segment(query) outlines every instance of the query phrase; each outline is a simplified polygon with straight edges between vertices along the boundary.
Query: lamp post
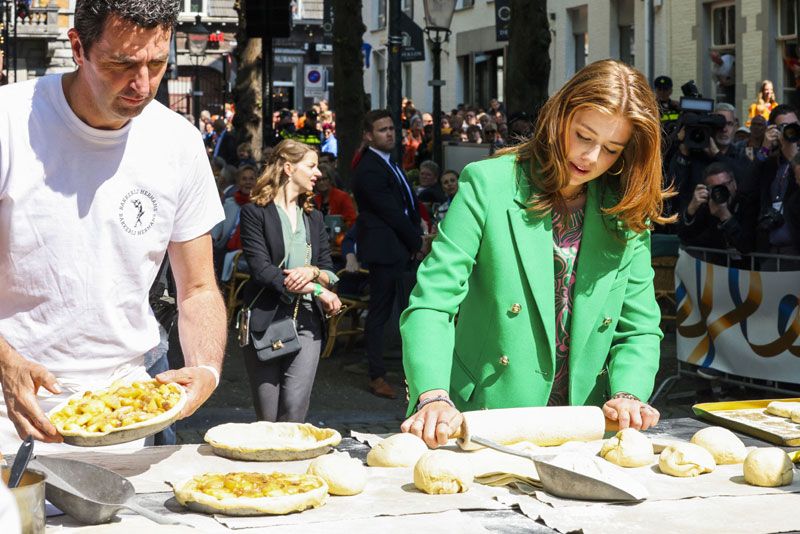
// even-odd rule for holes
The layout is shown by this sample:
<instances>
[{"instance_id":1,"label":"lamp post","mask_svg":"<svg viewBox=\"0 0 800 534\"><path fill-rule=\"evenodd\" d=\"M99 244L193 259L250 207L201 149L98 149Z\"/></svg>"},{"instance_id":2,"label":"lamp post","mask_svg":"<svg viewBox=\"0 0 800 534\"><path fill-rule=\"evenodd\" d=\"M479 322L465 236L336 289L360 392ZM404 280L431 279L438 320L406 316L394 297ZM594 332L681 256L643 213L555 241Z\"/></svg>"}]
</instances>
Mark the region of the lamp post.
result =
<instances>
[{"instance_id":1,"label":"lamp post","mask_svg":"<svg viewBox=\"0 0 800 534\"><path fill-rule=\"evenodd\" d=\"M433 159L441 168L443 164L442 142L441 135L441 87L446 84L441 78L441 43L446 40L450 33L450 26L455 8L456 0L424 0L425 24L425 31L430 39L433 58L433 79L429 81L428 85L433 87Z\"/></svg>"},{"instance_id":2,"label":"lamp post","mask_svg":"<svg viewBox=\"0 0 800 534\"><path fill-rule=\"evenodd\" d=\"M208 44L208 37L211 33L201 24L201 16L197 15L195 19L195 23L187 32L187 47L191 58L194 64L193 89L192 96L193 94L192 106L195 125L200 129L199 119L200 115L200 98L201 94L199 82L199 66L205 55Z\"/></svg>"}]
</instances>

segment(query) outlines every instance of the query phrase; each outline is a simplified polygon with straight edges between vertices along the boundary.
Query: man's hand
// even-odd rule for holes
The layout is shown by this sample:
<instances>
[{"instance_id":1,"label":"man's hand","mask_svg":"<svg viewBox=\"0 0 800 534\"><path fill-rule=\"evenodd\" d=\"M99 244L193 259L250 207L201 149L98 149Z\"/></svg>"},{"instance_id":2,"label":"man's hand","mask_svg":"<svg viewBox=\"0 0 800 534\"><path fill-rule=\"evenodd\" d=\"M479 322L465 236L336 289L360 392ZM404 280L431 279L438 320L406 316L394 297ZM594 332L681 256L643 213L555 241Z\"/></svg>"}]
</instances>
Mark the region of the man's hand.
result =
<instances>
[{"instance_id":1,"label":"man's hand","mask_svg":"<svg viewBox=\"0 0 800 534\"><path fill-rule=\"evenodd\" d=\"M762 147L766 148L771 150L778 145L781 136L781 132L779 131L778 126L773 124L768 126L766 130L762 144Z\"/></svg>"},{"instance_id":2,"label":"man's hand","mask_svg":"<svg viewBox=\"0 0 800 534\"><path fill-rule=\"evenodd\" d=\"M708 156L712 158L716 157L720 151L713 137L709 137L708 141L708 145L705 150Z\"/></svg>"},{"instance_id":3,"label":"man's hand","mask_svg":"<svg viewBox=\"0 0 800 534\"><path fill-rule=\"evenodd\" d=\"M679 142L679 151L683 156L688 158L690 156L690 152L688 148L684 143L685 137L685 132L684 128L681 128L676 135L676 138Z\"/></svg>"},{"instance_id":4,"label":"man's hand","mask_svg":"<svg viewBox=\"0 0 800 534\"><path fill-rule=\"evenodd\" d=\"M720 204L716 203L713 199L710 199L708 203L709 207L709 211L711 215L717 218L720 222L724 222L733 217L729 210L727 201Z\"/></svg>"},{"instance_id":5,"label":"man's hand","mask_svg":"<svg viewBox=\"0 0 800 534\"><path fill-rule=\"evenodd\" d=\"M355 273L360 269L360 265L355 254L351 253L347 253L346 257L346 261L345 270L350 273Z\"/></svg>"},{"instance_id":6,"label":"man's hand","mask_svg":"<svg viewBox=\"0 0 800 534\"><path fill-rule=\"evenodd\" d=\"M313 278L315 273L313 269L309 267L298 267L293 269L284 269L284 273L286 276L284 280L284 285L288 291L296 293L300 292Z\"/></svg>"},{"instance_id":7,"label":"man's hand","mask_svg":"<svg viewBox=\"0 0 800 534\"><path fill-rule=\"evenodd\" d=\"M7 345L7 350L0 365L0 379L9 417L15 427L20 438L24 439L29 435L39 441L56 443L64 440L39 406L36 397L37 390L42 386L54 394L60 394L61 390L54 375L43 366L28 360Z\"/></svg>"},{"instance_id":8,"label":"man's hand","mask_svg":"<svg viewBox=\"0 0 800 534\"><path fill-rule=\"evenodd\" d=\"M639 430L645 430L656 425L660 417L659 412L651 406L638 400L623 398L612 398L603 405L602 409L606 418L610 420L618 422L620 430L630 427Z\"/></svg>"},{"instance_id":9,"label":"man's hand","mask_svg":"<svg viewBox=\"0 0 800 534\"><path fill-rule=\"evenodd\" d=\"M433 449L446 444L450 436L460 428L463 422L463 416L459 411L443 401L436 401L428 404L404 421L400 427L402 432L407 432L422 438L428 447ZM420 397L420 401L437 396L448 396L445 390L433 390L423 393Z\"/></svg>"},{"instance_id":10,"label":"man's hand","mask_svg":"<svg viewBox=\"0 0 800 534\"><path fill-rule=\"evenodd\" d=\"M187 401L179 417L182 419L191 415L211 396L215 389L215 378L212 372L207 369L198 367L185 367L181 369L167 371L159 374L155 377L159 382L164 383L175 382L185 387L188 395Z\"/></svg>"},{"instance_id":11,"label":"man's hand","mask_svg":"<svg viewBox=\"0 0 800 534\"><path fill-rule=\"evenodd\" d=\"M699 208L704 204L708 202L709 196L709 191L706 185L702 184L697 184L694 190L692 198L687 207L687 213L693 217Z\"/></svg>"}]
</instances>

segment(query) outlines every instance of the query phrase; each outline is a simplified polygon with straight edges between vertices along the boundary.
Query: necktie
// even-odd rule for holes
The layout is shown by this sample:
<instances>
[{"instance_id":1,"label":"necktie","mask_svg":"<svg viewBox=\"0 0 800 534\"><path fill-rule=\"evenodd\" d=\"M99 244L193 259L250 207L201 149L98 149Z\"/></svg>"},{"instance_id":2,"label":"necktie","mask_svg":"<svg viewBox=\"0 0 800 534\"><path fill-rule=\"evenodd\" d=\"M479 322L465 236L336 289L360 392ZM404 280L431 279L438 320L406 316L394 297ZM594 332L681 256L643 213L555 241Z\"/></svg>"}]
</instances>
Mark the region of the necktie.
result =
<instances>
[{"instance_id":1,"label":"necktie","mask_svg":"<svg viewBox=\"0 0 800 534\"><path fill-rule=\"evenodd\" d=\"M400 184L406 198L405 200L407 205L410 210L414 210L415 208L412 194L407 182L402 171L396 163L390 159L389 160L390 166L394 171L396 178Z\"/></svg>"}]
</instances>

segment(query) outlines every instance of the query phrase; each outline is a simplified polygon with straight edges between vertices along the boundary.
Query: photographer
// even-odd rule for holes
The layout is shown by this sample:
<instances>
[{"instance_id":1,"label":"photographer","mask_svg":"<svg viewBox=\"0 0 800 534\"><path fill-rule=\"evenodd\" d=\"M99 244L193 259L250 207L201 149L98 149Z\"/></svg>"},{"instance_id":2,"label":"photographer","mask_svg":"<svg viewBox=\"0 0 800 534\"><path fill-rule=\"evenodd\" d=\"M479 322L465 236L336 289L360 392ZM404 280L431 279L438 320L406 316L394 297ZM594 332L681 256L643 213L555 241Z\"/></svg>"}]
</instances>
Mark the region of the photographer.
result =
<instances>
[{"instance_id":1,"label":"photographer","mask_svg":"<svg viewBox=\"0 0 800 534\"><path fill-rule=\"evenodd\" d=\"M763 144L756 157L759 164L756 170L760 200L760 212L758 222L758 252L777 254L800 255L800 226L798 226L798 203L800 203L800 188L796 182L797 171L800 171L800 159L798 155L798 141L800 141L800 127L796 111L792 106L784 104L776 107L772 110ZM773 268L776 261L765 261L761 264L764 270Z\"/></svg>"},{"instance_id":2,"label":"photographer","mask_svg":"<svg viewBox=\"0 0 800 534\"><path fill-rule=\"evenodd\" d=\"M704 171L711 163L720 162L726 164L732 171L738 185L743 188L750 181L752 173L750 162L744 151L744 143L733 143L734 133L739 126L734 107L726 103L716 104L713 114L702 115L690 114L681 118L679 122L679 129L675 138L678 143L678 150L673 154L668 167L668 174L673 180L678 193L678 204L682 212L691 200L696 186L703 183Z\"/></svg>"},{"instance_id":3,"label":"photographer","mask_svg":"<svg viewBox=\"0 0 800 534\"><path fill-rule=\"evenodd\" d=\"M747 254L753 250L755 235L753 231L758 212L758 202L744 195L739 195L736 181L730 168L720 162L714 162L705 169L703 183L696 185L691 199L685 209L681 211L678 223L677 233L683 245L730 250L734 249L740 253ZM725 265L727 258L721 255L708 255L708 261ZM740 259L737 254L733 252L731 266L748 267Z\"/></svg>"}]
</instances>

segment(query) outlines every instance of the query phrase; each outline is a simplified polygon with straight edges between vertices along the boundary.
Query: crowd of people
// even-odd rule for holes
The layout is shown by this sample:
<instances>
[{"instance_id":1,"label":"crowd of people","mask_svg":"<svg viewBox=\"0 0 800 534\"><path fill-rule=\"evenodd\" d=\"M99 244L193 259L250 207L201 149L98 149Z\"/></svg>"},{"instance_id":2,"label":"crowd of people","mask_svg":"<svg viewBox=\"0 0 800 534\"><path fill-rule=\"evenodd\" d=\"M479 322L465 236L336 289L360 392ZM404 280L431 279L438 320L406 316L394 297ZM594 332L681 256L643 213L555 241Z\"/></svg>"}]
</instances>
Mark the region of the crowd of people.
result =
<instances>
[{"instance_id":1,"label":"crowd of people","mask_svg":"<svg viewBox=\"0 0 800 534\"><path fill-rule=\"evenodd\" d=\"M671 200L669 209L678 215L678 225L656 229L663 232L676 231L682 245L722 250L706 256L709 261L738 267L771 270L777 268L779 256L800 256L800 171L798 111L793 106L776 102L772 81L764 80L758 86L755 99L748 109L748 116L741 121L735 106L719 101L711 113L682 112L679 102L671 99L672 79L659 75L654 84L667 143L664 158L665 184L674 188L678 195ZM783 268L794 265L792 258L781 262ZM755 261L742 256L754 253L758 256Z\"/></svg>"}]
</instances>

